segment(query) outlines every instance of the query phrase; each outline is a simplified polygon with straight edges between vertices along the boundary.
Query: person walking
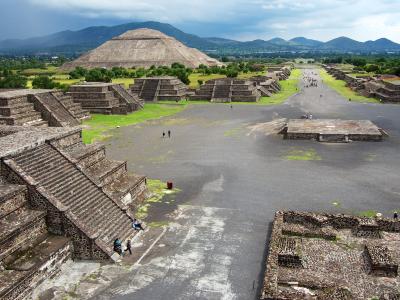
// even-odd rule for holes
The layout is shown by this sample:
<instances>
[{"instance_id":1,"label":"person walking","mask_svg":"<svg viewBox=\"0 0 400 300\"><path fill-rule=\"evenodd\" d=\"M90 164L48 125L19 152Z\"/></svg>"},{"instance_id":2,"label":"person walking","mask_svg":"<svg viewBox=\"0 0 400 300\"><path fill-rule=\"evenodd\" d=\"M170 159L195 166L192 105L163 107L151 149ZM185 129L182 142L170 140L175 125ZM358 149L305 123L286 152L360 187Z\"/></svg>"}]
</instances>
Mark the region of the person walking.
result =
<instances>
[{"instance_id":1,"label":"person walking","mask_svg":"<svg viewBox=\"0 0 400 300\"><path fill-rule=\"evenodd\" d=\"M130 255L132 255L131 244L131 240L127 240L127 242L125 252L128 251L129 251Z\"/></svg>"},{"instance_id":2,"label":"person walking","mask_svg":"<svg viewBox=\"0 0 400 300\"><path fill-rule=\"evenodd\" d=\"M393 215L393 217L396 221L398 218L398 214L396 210Z\"/></svg>"},{"instance_id":3,"label":"person walking","mask_svg":"<svg viewBox=\"0 0 400 300\"><path fill-rule=\"evenodd\" d=\"M171 136L171 132L172 131L168 130L168 135L169 139Z\"/></svg>"},{"instance_id":4,"label":"person walking","mask_svg":"<svg viewBox=\"0 0 400 300\"><path fill-rule=\"evenodd\" d=\"M165 138L165 132L163 130L162 137Z\"/></svg>"}]
</instances>

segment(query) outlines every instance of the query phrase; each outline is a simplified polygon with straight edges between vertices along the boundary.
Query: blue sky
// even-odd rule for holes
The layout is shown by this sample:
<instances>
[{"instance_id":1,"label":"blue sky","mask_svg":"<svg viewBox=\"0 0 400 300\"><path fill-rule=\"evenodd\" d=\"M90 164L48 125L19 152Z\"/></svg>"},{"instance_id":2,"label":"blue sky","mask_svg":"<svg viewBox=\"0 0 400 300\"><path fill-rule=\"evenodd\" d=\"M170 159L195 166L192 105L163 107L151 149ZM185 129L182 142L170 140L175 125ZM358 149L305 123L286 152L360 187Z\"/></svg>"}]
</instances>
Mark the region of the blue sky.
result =
<instances>
[{"instance_id":1,"label":"blue sky","mask_svg":"<svg viewBox=\"0 0 400 300\"><path fill-rule=\"evenodd\" d=\"M186 32L204 36L215 36L242 40L265 39L280 37L287 39L300 36L326 41L339 36L347 36L362 41L384 37L400 42L400 0L240 0L53 0L0 0L0 39L38 36L68 29L75 30L94 25L113 25L136 21L157 21L169 23Z\"/></svg>"}]
</instances>

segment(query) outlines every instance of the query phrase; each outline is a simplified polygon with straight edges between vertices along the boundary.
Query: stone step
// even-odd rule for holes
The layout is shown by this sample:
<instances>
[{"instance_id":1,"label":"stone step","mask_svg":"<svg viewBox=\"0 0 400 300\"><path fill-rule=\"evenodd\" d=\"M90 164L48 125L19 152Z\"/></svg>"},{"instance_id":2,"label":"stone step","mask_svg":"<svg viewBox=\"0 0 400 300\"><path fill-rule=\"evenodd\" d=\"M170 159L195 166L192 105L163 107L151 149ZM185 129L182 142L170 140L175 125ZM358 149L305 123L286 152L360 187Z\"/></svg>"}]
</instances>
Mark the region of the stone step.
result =
<instances>
[{"instance_id":1,"label":"stone step","mask_svg":"<svg viewBox=\"0 0 400 300\"><path fill-rule=\"evenodd\" d=\"M46 235L39 243L27 249L16 258L13 262L8 265L6 270L0 271L0 299L7 299L18 300L27 299L35 288L43 281L56 275L60 270L62 264L71 258L72 250L70 240L64 237L51 235Z\"/></svg>"},{"instance_id":2,"label":"stone step","mask_svg":"<svg viewBox=\"0 0 400 300\"><path fill-rule=\"evenodd\" d=\"M22 185L7 184L5 185L0 184L0 219L17 210L23 207L27 204L27 190L26 186Z\"/></svg>"},{"instance_id":3,"label":"stone step","mask_svg":"<svg viewBox=\"0 0 400 300\"><path fill-rule=\"evenodd\" d=\"M15 160L19 163L28 164L25 166L28 166L37 162L40 164L45 160L48 158L51 158L50 154L56 155L56 153L51 153L47 151L43 151L43 147L47 146L46 145L42 145L42 146L37 147L29 151L24 152L13 159Z\"/></svg>"},{"instance_id":4,"label":"stone step","mask_svg":"<svg viewBox=\"0 0 400 300\"><path fill-rule=\"evenodd\" d=\"M12 106L10 106L0 107L0 114L4 116L11 116L21 114L23 114L29 111L33 111L34 109L34 105L31 103L27 103L21 102L23 103L17 103L16 105Z\"/></svg>"},{"instance_id":5,"label":"stone step","mask_svg":"<svg viewBox=\"0 0 400 300\"><path fill-rule=\"evenodd\" d=\"M127 172L126 171L126 162L110 160L106 158L103 159L86 170L89 175L102 185L108 184L123 173Z\"/></svg>"},{"instance_id":6,"label":"stone step","mask_svg":"<svg viewBox=\"0 0 400 300\"><path fill-rule=\"evenodd\" d=\"M20 209L9 214L1 219L0 220L0 261L24 245L32 242L39 236L47 232L47 228L45 218L46 212L26 209Z\"/></svg>"},{"instance_id":7,"label":"stone step","mask_svg":"<svg viewBox=\"0 0 400 300\"><path fill-rule=\"evenodd\" d=\"M124 226L116 225L121 222L129 226L130 221L128 215L106 194L98 187L83 173L49 144L45 144L32 151L28 155L24 154L22 158L14 157L14 162L29 176L30 176L48 193L61 204L67 207L72 214L84 225L82 230L87 230L87 234L92 234L92 232L107 232L112 230L113 235L121 236L118 230ZM42 163L46 167L38 166L35 168L29 168L32 164L28 158L34 155L41 157L47 155L53 157L49 162L43 161ZM109 256L109 250L112 249L112 243L109 249L104 250ZM68 148L72 149L75 147L79 148L79 144ZM75 218L70 218L73 223Z\"/></svg>"},{"instance_id":8,"label":"stone step","mask_svg":"<svg viewBox=\"0 0 400 300\"><path fill-rule=\"evenodd\" d=\"M105 146L100 143L95 143L88 145L81 143L72 148L66 149L67 153L74 159L77 160L79 165L85 167L89 167L97 163L101 160L105 158Z\"/></svg>"}]
</instances>

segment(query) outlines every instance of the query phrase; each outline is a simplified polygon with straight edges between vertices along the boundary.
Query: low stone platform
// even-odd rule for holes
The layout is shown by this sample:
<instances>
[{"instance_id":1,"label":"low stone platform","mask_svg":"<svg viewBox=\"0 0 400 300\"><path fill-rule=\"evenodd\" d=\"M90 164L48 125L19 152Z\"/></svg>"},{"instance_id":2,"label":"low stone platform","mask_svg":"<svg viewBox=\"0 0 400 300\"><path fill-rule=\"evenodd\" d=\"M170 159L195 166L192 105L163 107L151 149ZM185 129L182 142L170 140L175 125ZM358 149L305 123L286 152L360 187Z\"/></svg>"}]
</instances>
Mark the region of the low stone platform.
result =
<instances>
[{"instance_id":1,"label":"low stone platform","mask_svg":"<svg viewBox=\"0 0 400 300\"><path fill-rule=\"evenodd\" d=\"M318 214L288 211L276 213L269 245L269 250L261 299L388 299L399 299L400 295L399 289L400 281L398 274L398 267L400 260L400 221L382 218L367 218L343 215ZM374 224L366 230L365 223Z\"/></svg>"},{"instance_id":2,"label":"low stone platform","mask_svg":"<svg viewBox=\"0 0 400 300\"><path fill-rule=\"evenodd\" d=\"M283 130L284 138L289 139L313 139L322 142L339 142L362 141L382 141L384 134L382 130L369 120L349 120L327 119L316 119L312 120L306 119L292 119L287 122L286 126Z\"/></svg>"}]
</instances>

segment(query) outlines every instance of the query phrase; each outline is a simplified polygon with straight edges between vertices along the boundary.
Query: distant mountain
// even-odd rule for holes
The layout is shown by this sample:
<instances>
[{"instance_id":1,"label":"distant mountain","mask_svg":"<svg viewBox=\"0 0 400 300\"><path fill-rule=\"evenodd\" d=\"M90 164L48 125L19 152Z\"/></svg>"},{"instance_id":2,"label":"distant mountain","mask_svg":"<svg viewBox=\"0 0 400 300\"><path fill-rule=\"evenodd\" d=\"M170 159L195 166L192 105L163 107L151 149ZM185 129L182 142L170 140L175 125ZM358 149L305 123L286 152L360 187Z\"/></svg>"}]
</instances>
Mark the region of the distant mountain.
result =
<instances>
[{"instance_id":1,"label":"distant mountain","mask_svg":"<svg viewBox=\"0 0 400 300\"><path fill-rule=\"evenodd\" d=\"M290 41L298 45L304 46L307 47L318 47L325 43L320 41L311 39L308 39L304 37L297 37L290 40Z\"/></svg>"},{"instance_id":2,"label":"distant mountain","mask_svg":"<svg viewBox=\"0 0 400 300\"><path fill-rule=\"evenodd\" d=\"M340 49L344 51L359 51L364 49L364 43L356 41L352 39L345 37L340 37L329 41L321 45L319 48L327 50L335 50Z\"/></svg>"},{"instance_id":3,"label":"distant mountain","mask_svg":"<svg viewBox=\"0 0 400 300\"><path fill-rule=\"evenodd\" d=\"M285 51L289 51L348 52L400 52L400 45L387 39L383 38L373 41L362 42L356 41L347 37L341 37L325 42L299 37L287 40L277 37L267 41L259 39L245 42L216 37L210 37L204 38L191 34L186 33L169 24L149 21L150 22L136 22L113 26L100 26L90 27L76 31L64 31L45 36L26 39L11 39L0 41L0 54L24 54L77 55L95 48L114 37L120 35L129 30L144 28L155 29L175 38L183 43L187 46L199 49L203 51L224 55L237 54L247 54Z\"/></svg>"}]
</instances>

